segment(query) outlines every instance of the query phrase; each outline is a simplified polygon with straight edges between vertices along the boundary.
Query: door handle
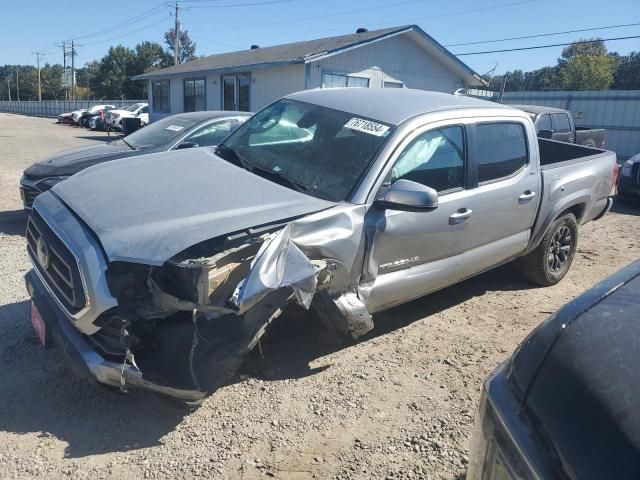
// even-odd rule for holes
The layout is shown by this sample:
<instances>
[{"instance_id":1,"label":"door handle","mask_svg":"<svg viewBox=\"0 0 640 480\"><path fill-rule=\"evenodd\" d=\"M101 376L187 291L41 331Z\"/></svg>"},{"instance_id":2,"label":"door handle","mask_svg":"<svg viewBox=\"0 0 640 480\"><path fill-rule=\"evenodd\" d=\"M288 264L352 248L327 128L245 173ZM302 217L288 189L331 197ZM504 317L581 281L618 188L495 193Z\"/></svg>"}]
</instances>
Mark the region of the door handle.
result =
<instances>
[{"instance_id":1,"label":"door handle","mask_svg":"<svg viewBox=\"0 0 640 480\"><path fill-rule=\"evenodd\" d=\"M536 192L529 190L528 190L523 193L523 194L519 196L519 201L525 201L533 198L536 196Z\"/></svg>"},{"instance_id":2,"label":"door handle","mask_svg":"<svg viewBox=\"0 0 640 480\"><path fill-rule=\"evenodd\" d=\"M461 208L456 212L450 215L449 220L450 225L461 223L473 215L473 210L466 208Z\"/></svg>"}]
</instances>

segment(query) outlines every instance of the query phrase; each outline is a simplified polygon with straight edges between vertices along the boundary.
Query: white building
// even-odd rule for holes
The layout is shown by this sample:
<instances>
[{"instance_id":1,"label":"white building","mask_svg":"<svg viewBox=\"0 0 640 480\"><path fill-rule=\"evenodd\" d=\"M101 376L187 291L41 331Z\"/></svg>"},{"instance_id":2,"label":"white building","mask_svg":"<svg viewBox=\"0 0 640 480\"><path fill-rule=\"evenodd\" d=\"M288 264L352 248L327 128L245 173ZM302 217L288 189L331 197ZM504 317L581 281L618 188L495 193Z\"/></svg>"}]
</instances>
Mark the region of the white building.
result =
<instances>
[{"instance_id":1,"label":"white building","mask_svg":"<svg viewBox=\"0 0 640 480\"><path fill-rule=\"evenodd\" d=\"M255 46L248 50L219 54L201 58L182 64L141 74L132 79L149 81L149 101L151 121L170 114L201 110L229 110L256 111L283 96L304 89L345 86L376 88L413 88L453 93L457 88L485 85L479 75L417 26L411 25L373 31L359 30L353 34L262 48Z\"/></svg>"}]
</instances>

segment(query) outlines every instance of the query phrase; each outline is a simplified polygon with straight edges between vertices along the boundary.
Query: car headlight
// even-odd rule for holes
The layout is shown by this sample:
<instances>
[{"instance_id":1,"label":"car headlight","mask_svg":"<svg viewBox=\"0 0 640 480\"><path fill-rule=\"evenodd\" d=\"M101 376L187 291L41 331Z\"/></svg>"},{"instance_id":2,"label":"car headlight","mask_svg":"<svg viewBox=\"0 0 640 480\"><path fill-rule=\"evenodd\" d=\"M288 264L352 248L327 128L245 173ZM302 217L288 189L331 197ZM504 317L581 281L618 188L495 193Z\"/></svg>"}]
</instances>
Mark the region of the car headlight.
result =
<instances>
[{"instance_id":1,"label":"car headlight","mask_svg":"<svg viewBox=\"0 0 640 480\"><path fill-rule=\"evenodd\" d=\"M633 161L629 160L627 160L623 165L620 174L621 176L630 177L631 175L633 165Z\"/></svg>"},{"instance_id":2,"label":"car headlight","mask_svg":"<svg viewBox=\"0 0 640 480\"><path fill-rule=\"evenodd\" d=\"M115 119L119 118L120 116L120 114L112 114L112 118Z\"/></svg>"},{"instance_id":3,"label":"car headlight","mask_svg":"<svg viewBox=\"0 0 640 480\"><path fill-rule=\"evenodd\" d=\"M68 178L68 176L57 176L55 177L49 177L41 181L41 182L49 187L52 187L58 183Z\"/></svg>"}]
</instances>

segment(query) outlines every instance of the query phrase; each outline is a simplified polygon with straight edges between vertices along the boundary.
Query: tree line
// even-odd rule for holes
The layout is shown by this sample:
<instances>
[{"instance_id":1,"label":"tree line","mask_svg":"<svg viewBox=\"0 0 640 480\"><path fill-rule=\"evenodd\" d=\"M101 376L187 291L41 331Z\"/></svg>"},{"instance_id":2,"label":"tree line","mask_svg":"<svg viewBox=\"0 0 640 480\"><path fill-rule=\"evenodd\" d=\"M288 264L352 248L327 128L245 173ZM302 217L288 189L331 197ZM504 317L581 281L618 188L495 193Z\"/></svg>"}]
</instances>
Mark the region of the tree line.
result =
<instances>
[{"instance_id":1,"label":"tree line","mask_svg":"<svg viewBox=\"0 0 640 480\"><path fill-rule=\"evenodd\" d=\"M563 49L562 53L555 66L549 66L531 71L516 70L507 72L503 75L490 76L485 74L485 80L489 81L491 90L518 91L563 91L606 90L610 89L621 90L640 89L640 51L631 52L628 56L623 56L614 51L609 53L603 40L595 38L575 42Z\"/></svg>"},{"instance_id":2,"label":"tree line","mask_svg":"<svg viewBox=\"0 0 640 480\"><path fill-rule=\"evenodd\" d=\"M164 34L165 46L157 42L144 41L131 48L120 45L111 47L101 59L88 62L82 67L76 69L76 100L122 99L143 99L147 97L147 81L133 81L130 77L174 64L174 48L175 30L171 29ZM0 65L0 100L38 100L38 69L31 65ZM45 63L40 70L41 82L42 100L64 100L69 98L69 91L62 84L63 65ZM187 31L180 31L179 61L182 63L196 58L196 45L190 38Z\"/></svg>"}]
</instances>

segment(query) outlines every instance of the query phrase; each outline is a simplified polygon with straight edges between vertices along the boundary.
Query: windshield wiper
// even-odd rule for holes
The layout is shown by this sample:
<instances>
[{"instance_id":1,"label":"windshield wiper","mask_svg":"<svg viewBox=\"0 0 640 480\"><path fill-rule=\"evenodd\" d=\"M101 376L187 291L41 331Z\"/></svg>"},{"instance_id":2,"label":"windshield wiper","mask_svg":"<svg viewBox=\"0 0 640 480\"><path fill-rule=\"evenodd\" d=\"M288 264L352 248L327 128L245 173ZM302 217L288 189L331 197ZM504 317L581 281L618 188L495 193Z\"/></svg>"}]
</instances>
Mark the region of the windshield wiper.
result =
<instances>
[{"instance_id":1,"label":"windshield wiper","mask_svg":"<svg viewBox=\"0 0 640 480\"><path fill-rule=\"evenodd\" d=\"M254 165L251 171L257 175L265 177L269 177L276 182L300 192L304 193L309 190L309 186L303 184L293 179L286 175L276 171Z\"/></svg>"},{"instance_id":2,"label":"windshield wiper","mask_svg":"<svg viewBox=\"0 0 640 480\"><path fill-rule=\"evenodd\" d=\"M223 159L249 171L253 171L253 168L249 162L234 150L227 146L223 144L219 144L215 149L215 153Z\"/></svg>"},{"instance_id":3,"label":"windshield wiper","mask_svg":"<svg viewBox=\"0 0 640 480\"><path fill-rule=\"evenodd\" d=\"M135 150L137 150L123 138L120 138L120 140L126 144L130 149Z\"/></svg>"}]
</instances>

